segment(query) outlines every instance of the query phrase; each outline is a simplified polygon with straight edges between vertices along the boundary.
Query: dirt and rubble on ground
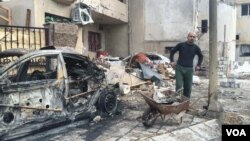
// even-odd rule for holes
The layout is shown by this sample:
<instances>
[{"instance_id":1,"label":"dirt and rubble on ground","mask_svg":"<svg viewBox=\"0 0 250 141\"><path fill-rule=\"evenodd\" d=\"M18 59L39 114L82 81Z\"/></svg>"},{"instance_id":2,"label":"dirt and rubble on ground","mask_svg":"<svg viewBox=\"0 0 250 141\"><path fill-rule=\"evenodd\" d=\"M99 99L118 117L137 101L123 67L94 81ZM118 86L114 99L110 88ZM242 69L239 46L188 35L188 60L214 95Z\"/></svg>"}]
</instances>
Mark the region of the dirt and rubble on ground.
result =
<instances>
[{"instance_id":1,"label":"dirt and rubble on ground","mask_svg":"<svg viewBox=\"0 0 250 141\"><path fill-rule=\"evenodd\" d=\"M249 102L250 98L249 94L250 90L250 88L245 87L238 89L240 88L235 88L220 86L218 84L218 90L217 94L218 96L218 100L222 106L223 110L221 113L221 120L222 124L249 124L250 122L250 109L249 111L250 104ZM192 94L191 101L197 101L193 106L191 103L191 110L192 108L196 109L200 109L201 110L196 112L200 112L202 111L202 107L207 103L208 97L208 92L209 80L205 78L204 80L204 77L201 81L200 85L194 85Z\"/></svg>"},{"instance_id":2,"label":"dirt and rubble on ground","mask_svg":"<svg viewBox=\"0 0 250 141\"><path fill-rule=\"evenodd\" d=\"M108 84L112 84L119 83L122 92L128 93L130 88L136 86L136 85L145 83L147 81L155 82L158 85L166 86L166 87L174 84L174 71L170 64L165 62L156 64L150 64L151 60L147 58L146 54L140 53L124 62L123 60L115 59L117 61L110 61L111 59L109 58L114 58L116 57L105 56L99 55L101 56L95 59L94 58L94 62L101 68L105 69L107 78L107 82Z\"/></svg>"},{"instance_id":3,"label":"dirt and rubble on ground","mask_svg":"<svg viewBox=\"0 0 250 141\"><path fill-rule=\"evenodd\" d=\"M59 140L67 140L71 139L82 140L133 140L153 140L151 139L159 140L158 138L166 134L181 130L189 130L189 127L193 129L215 125L216 125L217 121L205 116L198 116L197 114L189 113L184 113L181 124L179 119L174 119L171 114L163 120L159 117L151 128L146 128L142 123L142 117L143 113L149 106L145 101L140 93L141 92L152 94L154 91L154 87L152 83L148 83L136 87L127 94L119 95L118 100L118 109L116 114L111 117L107 118L103 118L97 117L97 120L89 123L80 123L73 128L72 125L67 127L71 130L60 129L57 133L52 134L52 132L48 133L48 135L44 134L39 134L36 139ZM202 86L194 86L194 90L192 94L191 104L198 98L203 97L207 94L205 89L201 87L207 87L207 81L202 81ZM207 138L219 138L220 134L219 127L208 127L208 133L213 132L211 136L207 136ZM207 98L203 98L195 104L193 108L198 109L202 109L202 107L206 102ZM190 133L190 137L198 137L194 133ZM30 137L29 139L34 139L34 137ZM203 129L206 130L206 128Z\"/></svg>"},{"instance_id":4,"label":"dirt and rubble on ground","mask_svg":"<svg viewBox=\"0 0 250 141\"><path fill-rule=\"evenodd\" d=\"M141 119L144 111L149 107L141 95L138 91L142 91L145 93L152 94L154 90L152 83L143 84L135 87L128 93L119 95L118 98L119 103L116 114L108 118L102 118L97 116L93 121L86 123L80 123L68 126L64 128L59 128L53 132L38 134L37 137L29 137L29 139L34 139L41 140L45 139L50 140L73 140L71 139L80 140L151 140L159 140L164 138L170 138L167 134L179 135L175 133L183 131L183 135L185 130L196 130L201 129L207 132L202 133L203 139L207 140L216 139L220 139L221 134L219 121L205 115L198 114L203 111L203 106L207 104L209 80L205 77L201 77L201 82L198 84L194 84L192 94L190 101L190 112L184 113L181 125L179 122L170 117L164 120L158 118L155 123L150 129L143 126ZM250 114L248 110L250 106L247 102L249 98L248 94L249 90L245 89L238 89L218 87L218 99L223 106L222 121L225 124L250 124L249 120ZM193 139L198 139L196 134L189 132L189 137Z\"/></svg>"},{"instance_id":5,"label":"dirt and rubble on ground","mask_svg":"<svg viewBox=\"0 0 250 141\"><path fill-rule=\"evenodd\" d=\"M242 80L235 78L227 78L227 79L226 83L222 77L218 81L218 95L219 99L218 100L221 104L223 108L222 123L228 124L233 123L248 123L249 121L249 111L247 108L250 106L244 100L244 99L248 99L247 93L247 89L234 89L237 88L246 88L249 82L247 79L243 80ZM207 105L208 97L209 82L207 70L205 69L198 71L194 73L200 76L194 76L194 82L193 89L190 106L190 113L195 114L199 116L204 114L204 107ZM168 87L172 87L174 90L175 84L174 78L170 77L174 75L170 73L169 73L168 69L164 68L164 67L169 65L167 64L161 64L156 67L158 71L161 75L165 75L166 80L164 81L166 85L164 86ZM125 91L127 92L125 93L129 95L129 97L133 98L134 97L128 94L133 93L133 91ZM171 69L171 66L167 67ZM234 104L231 103L236 103Z\"/></svg>"},{"instance_id":6,"label":"dirt and rubble on ground","mask_svg":"<svg viewBox=\"0 0 250 141\"><path fill-rule=\"evenodd\" d=\"M105 85L115 85L119 90L114 91L118 102L116 110L110 114L106 114L106 116L102 116L103 113L91 115L91 116L86 122L80 121L70 124L72 122L63 122L64 119L60 118L60 120L55 117L53 122L58 123L58 128L52 129L49 131L39 133L32 137L23 138L33 140L45 140L60 140L64 138L83 140L117 140L122 139L135 140L152 139L156 136L160 136L166 134L174 132L177 130L186 130L186 128L199 128L204 126L203 123L207 126L208 122L212 122L216 127L211 138L216 138L220 137L219 130L217 126L218 121L206 115L206 110L204 107L208 101L208 95L209 79L205 76L198 76L194 78L193 88L189 106L189 111L183 113L179 116L171 113L163 119L159 118L155 121L154 125L150 128L143 126L143 114L149 107L141 93L148 95L157 102L157 98L159 103L164 103L161 100L164 91L175 90L174 69L168 64L158 64L150 68L162 77L160 85L156 83L158 79L144 79L136 71L127 71L126 63L121 63L118 58L116 63L112 62L112 63L106 58L99 57L97 60L93 60L105 75ZM246 86L248 82L241 83L241 89L219 86L218 89L218 100L221 104L223 108L221 122L224 124L250 124L250 105L248 102L250 98L248 94L250 90ZM87 101L77 97L79 95L85 95L85 93L74 92L71 96L73 102L71 106L79 108ZM179 104L178 94L176 97L167 98L166 104ZM72 88L82 84L78 79ZM74 75L78 75L82 71L76 71ZM95 76L101 76L98 72ZM234 79L234 82L238 82L238 79ZM218 84L221 84L222 80L219 80ZM62 128L60 124L66 124ZM237 86L230 83L230 86ZM22 133L30 131L31 130L27 130ZM90 84L93 88L93 83ZM139 68L132 68L135 70ZM84 88L78 88L81 90Z\"/></svg>"},{"instance_id":7,"label":"dirt and rubble on ground","mask_svg":"<svg viewBox=\"0 0 250 141\"><path fill-rule=\"evenodd\" d=\"M250 112L249 107L250 109L250 102L249 104L250 97L249 95L250 89L244 88L239 89L231 88L220 88L219 91L218 95L219 97L219 101L222 105L223 109L223 122L226 124L249 124L250 122Z\"/></svg>"}]
</instances>

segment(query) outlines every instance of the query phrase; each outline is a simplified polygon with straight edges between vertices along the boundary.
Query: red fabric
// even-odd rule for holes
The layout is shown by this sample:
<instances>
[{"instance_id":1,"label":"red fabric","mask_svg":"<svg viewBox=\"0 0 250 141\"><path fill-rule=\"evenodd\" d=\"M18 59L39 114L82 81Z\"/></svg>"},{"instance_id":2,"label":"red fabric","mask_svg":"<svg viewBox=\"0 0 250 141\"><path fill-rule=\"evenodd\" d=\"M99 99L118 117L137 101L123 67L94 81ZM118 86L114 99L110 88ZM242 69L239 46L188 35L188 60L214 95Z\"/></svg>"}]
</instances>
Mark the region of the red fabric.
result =
<instances>
[{"instance_id":1,"label":"red fabric","mask_svg":"<svg viewBox=\"0 0 250 141\"><path fill-rule=\"evenodd\" d=\"M135 60L136 61L143 64L144 63L150 63L150 59L143 53L141 52L137 54L136 53Z\"/></svg>"},{"instance_id":2,"label":"red fabric","mask_svg":"<svg viewBox=\"0 0 250 141\"><path fill-rule=\"evenodd\" d=\"M106 51L97 51L97 57L98 59L101 55L107 57L108 56L108 52Z\"/></svg>"}]
</instances>

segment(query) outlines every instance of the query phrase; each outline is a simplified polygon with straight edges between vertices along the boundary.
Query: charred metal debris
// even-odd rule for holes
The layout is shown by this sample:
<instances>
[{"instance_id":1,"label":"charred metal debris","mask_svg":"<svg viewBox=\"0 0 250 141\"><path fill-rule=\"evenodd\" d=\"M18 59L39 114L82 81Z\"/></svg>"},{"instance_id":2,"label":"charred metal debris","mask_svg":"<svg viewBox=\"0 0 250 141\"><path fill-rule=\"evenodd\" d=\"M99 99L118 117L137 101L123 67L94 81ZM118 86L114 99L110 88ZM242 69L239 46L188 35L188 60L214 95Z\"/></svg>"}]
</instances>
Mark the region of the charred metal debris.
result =
<instances>
[{"instance_id":1,"label":"charred metal debris","mask_svg":"<svg viewBox=\"0 0 250 141\"><path fill-rule=\"evenodd\" d=\"M42 121L47 123L32 129L32 131L14 135L13 138L22 135L32 134L36 129L46 128L50 125L70 122L82 119L95 117L97 115L111 115L115 113L117 106L117 97L118 89L117 85L109 85L105 83L105 75L103 70L98 67L86 57L68 50L50 49L52 50L40 50L28 53L23 55L17 59L0 68L0 139L9 138L10 132L21 127L25 127L26 124L34 123Z\"/></svg>"}]
</instances>

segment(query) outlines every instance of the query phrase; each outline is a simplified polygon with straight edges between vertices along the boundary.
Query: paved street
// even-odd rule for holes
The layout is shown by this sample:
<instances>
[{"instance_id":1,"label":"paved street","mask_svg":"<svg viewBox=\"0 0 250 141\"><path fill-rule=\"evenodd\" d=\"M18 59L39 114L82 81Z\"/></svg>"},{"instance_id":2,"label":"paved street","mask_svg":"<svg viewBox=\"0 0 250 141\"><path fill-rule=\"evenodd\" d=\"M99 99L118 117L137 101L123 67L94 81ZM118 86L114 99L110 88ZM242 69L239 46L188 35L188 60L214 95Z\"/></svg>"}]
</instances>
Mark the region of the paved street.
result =
<instances>
[{"instance_id":1,"label":"paved street","mask_svg":"<svg viewBox=\"0 0 250 141\"><path fill-rule=\"evenodd\" d=\"M78 122L62 127L61 127L32 136L23 138L23 140L35 140L64 141L69 141L73 140L78 141L143 141L160 141L164 140L183 141L189 140L196 141L210 141L221 140L221 127L218 120L204 116L198 116L194 109L189 112L184 114L182 119L182 123L180 123L180 117L179 119L174 116L174 114L172 118L169 114L164 121L160 119L162 118L158 118L155 124L150 128L145 128L141 122L140 118L143 112L147 107L147 105L140 95L133 93L135 94L120 97L121 102L119 107L122 107L122 114L95 122L88 123L87 121L82 121ZM197 98L206 96L207 89L204 89L205 86L194 86L193 98L191 100L191 104L196 101L192 107L196 108L196 112L201 110L197 108L200 108L205 104L206 98L201 98L198 102ZM202 84L206 86L206 83Z\"/></svg>"}]
</instances>

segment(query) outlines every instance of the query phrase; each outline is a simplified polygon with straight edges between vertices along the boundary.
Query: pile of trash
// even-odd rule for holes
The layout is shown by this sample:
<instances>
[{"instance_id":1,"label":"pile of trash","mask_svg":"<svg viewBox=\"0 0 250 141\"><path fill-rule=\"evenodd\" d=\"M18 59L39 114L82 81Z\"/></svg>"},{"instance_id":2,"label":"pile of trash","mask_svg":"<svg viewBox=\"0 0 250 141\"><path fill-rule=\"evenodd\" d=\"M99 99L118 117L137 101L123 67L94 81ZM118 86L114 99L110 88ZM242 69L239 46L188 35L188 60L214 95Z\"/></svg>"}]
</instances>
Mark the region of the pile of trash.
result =
<instances>
[{"instance_id":1,"label":"pile of trash","mask_svg":"<svg viewBox=\"0 0 250 141\"><path fill-rule=\"evenodd\" d=\"M180 103L182 99L182 96L180 92L180 94L170 89L162 91L157 89L156 88L153 94L153 100L158 103L171 104L175 103L176 104Z\"/></svg>"}]
</instances>

